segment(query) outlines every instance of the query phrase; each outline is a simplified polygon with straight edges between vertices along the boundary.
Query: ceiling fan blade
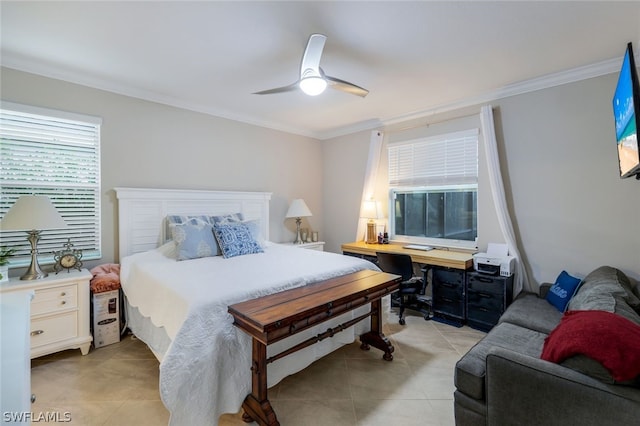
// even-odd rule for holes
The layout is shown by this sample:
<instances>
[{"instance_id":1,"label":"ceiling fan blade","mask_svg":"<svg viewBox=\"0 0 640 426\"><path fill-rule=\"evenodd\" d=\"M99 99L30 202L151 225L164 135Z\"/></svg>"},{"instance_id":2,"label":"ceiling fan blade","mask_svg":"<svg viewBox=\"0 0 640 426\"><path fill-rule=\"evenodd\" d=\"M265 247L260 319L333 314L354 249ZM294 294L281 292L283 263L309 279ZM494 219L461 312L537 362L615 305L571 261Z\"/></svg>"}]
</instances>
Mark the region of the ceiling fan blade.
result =
<instances>
[{"instance_id":1,"label":"ceiling fan blade","mask_svg":"<svg viewBox=\"0 0 640 426\"><path fill-rule=\"evenodd\" d=\"M290 85L262 91L256 92L252 94L262 95L280 93L288 92L298 90L299 88L299 82L296 82Z\"/></svg>"},{"instance_id":2,"label":"ceiling fan blade","mask_svg":"<svg viewBox=\"0 0 640 426\"><path fill-rule=\"evenodd\" d=\"M330 76L324 75L324 77L328 84L331 88L362 97L366 97L369 92L368 90L349 82Z\"/></svg>"},{"instance_id":3,"label":"ceiling fan blade","mask_svg":"<svg viewBox=\"0 0 640 426\"><path fill-rule=\"evenodd\" d=\"M308 70L312 70L314 75L320 75L319 66L322 53L326 40L326 36L321 34L312 34L310 36L302 59L300 73L300 78L304 77L306 72L308 76Z\"/></svg>"}]
</instances>

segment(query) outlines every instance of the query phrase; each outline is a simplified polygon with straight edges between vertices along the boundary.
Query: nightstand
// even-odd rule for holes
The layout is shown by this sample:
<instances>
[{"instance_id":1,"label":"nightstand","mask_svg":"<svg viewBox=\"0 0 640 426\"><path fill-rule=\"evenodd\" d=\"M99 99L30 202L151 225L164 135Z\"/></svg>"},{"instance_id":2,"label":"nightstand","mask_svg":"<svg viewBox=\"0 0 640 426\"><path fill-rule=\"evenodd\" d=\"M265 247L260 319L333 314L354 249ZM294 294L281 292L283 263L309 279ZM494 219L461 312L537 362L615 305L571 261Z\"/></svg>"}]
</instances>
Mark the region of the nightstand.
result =
<instances>
[{"instance_id":1,"label":"nightstand","mask_svg":"<svg viewBox=\"0 0 640 426\"><path fill-rule=\"evenodd\" d=\"M82 271L62 272L58 274L50 273L48 277L42 279L30 281L13 278L0 285L0 293L7 294L11 292L29 290L34 291L34 296L31 302L30 325L30 357L34 358L67 349L80 349L83 355L88 354L92 340L90 329L90 307L89 284L92 277L91 273L83 269Z\"/></svg>"},{"instance_id":2,"label":"nightstand","mask_svg":"<svg viewBox=\"0 0 640 426\"><path fill-rule=\"evenodd\" d=\"M321 241L316 241L318 242L311 242L298 244L290 243L284 243L282 244L293 246L300 248L316 250L320 251L324 251L324 246L325 242Z\"/></svg>"}]
</instances>

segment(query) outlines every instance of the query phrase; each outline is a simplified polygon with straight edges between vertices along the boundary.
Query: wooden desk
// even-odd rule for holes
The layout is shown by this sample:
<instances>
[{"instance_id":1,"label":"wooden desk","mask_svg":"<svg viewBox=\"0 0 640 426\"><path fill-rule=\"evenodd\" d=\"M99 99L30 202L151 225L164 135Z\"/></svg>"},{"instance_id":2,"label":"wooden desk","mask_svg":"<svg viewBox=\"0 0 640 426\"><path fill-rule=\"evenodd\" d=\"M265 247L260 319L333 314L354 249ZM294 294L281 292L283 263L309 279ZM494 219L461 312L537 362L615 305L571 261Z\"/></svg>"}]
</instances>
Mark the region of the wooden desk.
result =
<instances>
[{"instance_id":1,"label":"wooden desk","mask_svg":"<svg viewBox=\"0 0 640 426\"><path fill-rule=\"evenodd\" d=\"M427 282L429 271L431 272L431 286L433 319L439 321L458 326L464 325L466 318L466 288L465 283L466 272L473 267L473 258L470 252L436 249L427 251L403 248L403 244L368 244L362 241L342 245L343 253L358 256L369 257L375 263L376 252L381 252L407 254L411 256L413 262L424 265L423 269L425 282Z\"/></svg>"},{"instance_id":2,"label":"wooden desk","mask_svg":"<svg viewBox=\"0 0 640 426\"><path fill-rule=\"evenodd\" d=\"M469 269L473 267L473 262L472 253L459 251L437 249L426 251L404 248L402 244L390 243L392 244L368 244L361 241L351 243L343 244L341 248L343 252L353 253L370 256L376 256L376 252L401 253L410 255L413 262L433 266L440 266L450 268L465 270Z\"/></svg>"},{"instance_id":3,"label":"wooden desk","mask_svg":"<svg viewBox=\"0 0 640 426\"><path fill-rule=\"evenodd\" d=\"M255 421L261 425L280 425L267 397L267 364L334 335L370 316L371 320L371 330L360 336L362 350L368 350L372 345L384 352L383 359L392 361L394 348L382 332L382 323L381 298L397 290L402 277L397 275L367 270L257 298L229 306L228 310L234 319L234 324L252 337L252 391L243 402L243 420L247 422ZM336 316L370 303L371 311L328 330L267 359L267 345L303 331Z\"/></svg>"}]
</instances>

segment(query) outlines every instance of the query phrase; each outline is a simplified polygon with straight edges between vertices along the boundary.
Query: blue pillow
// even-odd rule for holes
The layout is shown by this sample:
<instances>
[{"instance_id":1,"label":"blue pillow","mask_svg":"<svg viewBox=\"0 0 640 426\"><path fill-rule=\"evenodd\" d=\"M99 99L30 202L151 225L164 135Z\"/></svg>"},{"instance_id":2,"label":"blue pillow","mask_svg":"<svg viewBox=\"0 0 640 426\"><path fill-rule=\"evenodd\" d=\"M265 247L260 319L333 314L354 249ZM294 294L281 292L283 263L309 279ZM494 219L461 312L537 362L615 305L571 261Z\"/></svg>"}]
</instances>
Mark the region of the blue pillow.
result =
<instances>
[{"instance_id":1,"label":"blue pillow","mask_svg":"<svg viewBox=\"0 0 640 426\"><path fill-rule=\"evenodd\" d=\"M257 253L261 253L264 251L252 235L250 229L246 224L239 222L234 223L220 224L215 224L213 228L214 234L222 252L223 258L229 258L242 255Z\"/></svg>"},{"instance_id":2,"label":"blue pillow","mask_svg":"<svg viewBox=\"0 0 640 426\"><path fill-rule=\"evenodd\" d=\"M173 237L177 247L177 260L185 260L219 255L219 249L213 234L212 226L204 221L193 219L184 224L176 224L172 227Z\"/></svg>"},{"instance_id":3,"label":"blue pillow","mask_svg":"<svg viewBox=\"0 0 640 426\"><path fill-rule=\"evenodd\" d=\"M581 282L581 280L568 274L566 271L562 271L547 293L546 300L561 312L565 312L567 305L577 290Z\"/></svg>"}]
</instances>

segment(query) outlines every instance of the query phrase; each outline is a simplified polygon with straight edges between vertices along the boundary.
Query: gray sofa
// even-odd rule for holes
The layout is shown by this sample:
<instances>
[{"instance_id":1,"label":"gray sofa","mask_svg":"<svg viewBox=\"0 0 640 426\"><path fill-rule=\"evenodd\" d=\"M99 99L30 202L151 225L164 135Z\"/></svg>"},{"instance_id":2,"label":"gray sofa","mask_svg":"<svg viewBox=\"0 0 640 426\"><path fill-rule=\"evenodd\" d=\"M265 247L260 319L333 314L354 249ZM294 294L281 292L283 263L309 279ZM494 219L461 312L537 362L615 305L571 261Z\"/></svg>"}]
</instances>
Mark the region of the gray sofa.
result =
<instances>
[{"instance_id":1,"label":"gray sofa","mask_svg":"<svg viewBox=\"0 0 640 426\"><path fill-rule=\"evenodd\" d=\"M545 299L550 284L543 284L539 294L521 293L501 317L497 325L458 361L455 370L454 406L456 425L546 425L640 425L640 377L623 383L617 383L600 363L583 355L576 355L559 364L542 360L541 355L546 337L559 325L563 314ZM603 310L620 315L640 325L640 312L639 286L617 269L605 266L595 270L588 275L570 300L567 310Z\"/></svg>"}]
</instances>

